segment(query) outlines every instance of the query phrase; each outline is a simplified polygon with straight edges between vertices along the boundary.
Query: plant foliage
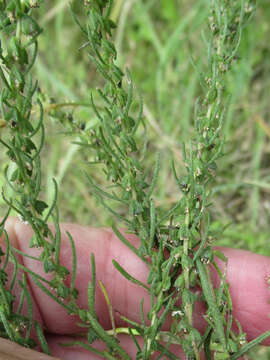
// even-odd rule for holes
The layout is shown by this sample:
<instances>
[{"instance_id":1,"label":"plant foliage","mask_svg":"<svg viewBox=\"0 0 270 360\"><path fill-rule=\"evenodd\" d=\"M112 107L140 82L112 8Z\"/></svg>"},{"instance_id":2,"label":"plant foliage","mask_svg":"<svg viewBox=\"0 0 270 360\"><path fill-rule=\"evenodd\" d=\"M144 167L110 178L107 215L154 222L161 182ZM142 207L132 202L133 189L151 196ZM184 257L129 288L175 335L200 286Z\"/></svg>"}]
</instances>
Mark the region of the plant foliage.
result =
<instances>
[{"instance_id":1,"label":"plant foliage","mask_svg":"<svg viewBox=\"0 0 270 360\"><path fill-rule=\"evenodd\" d=\"M1 144L11 162L5 170L6 183L1 193L7 207L6 215L2 221L0 229L6 244L0 255L0 327L1 335L30 348L37 345L31 336L34 328L41 347L45 353L50 353L42 328L32 317L32 302L26 279L26 274L49 296L65 308L68 313L78 315L82 323L88 330L87 337L89 345L78 341L68 345L80 345L105 359L130 359L130 355L123 349L114 335L121 333L129 334L137 346L136 359L151 359L156 352L160 358L179 359L170 349L171 344L180 345L188 359L200 359L203 352L207 359L237 359L268 336L269 332L248 343L240 325L237 331L233 330L232 303L226 278L215 261L216 256L226 263L225 255L213 250L213 238L217 235L212 229L209 208L211 204L212 184L218 170L217 161L223 154L225 140L222 131L230 100L226 94L225 76L238 59L238 50L245 26L254 13L256 5L252 0L231 1L213 0L206 2L209 9L209 22L204 34L208 52L207 69L203 74L199 74L202 88L202 96L197 99L194 108L194 133L191 141L183 146L185 176L178 176L179 165L172 159L171 170L179 190L179 200L169 209L165 209L155 201L155 190L163 162L162 156L157 154L151 175L147 172L143 161L147 147L147 125L143 117L143 102L137 94L130 71L119 67L116 48L113 41L113 33L116 25L112 18L112 0L84 1L85 19L80 19L70 4L70 14L86 39L79 51L86 52L105 84L88 100L96 119L95 125L87 127L83 124L78 125L71 117L61 117L62 126L77 137L76 143L92 156L91 163L99 166L104 175L108 186L101 188L86 171L85 175L93 193L100 203L112 216L114 223L112 227L116 236L146 264L149 270L147 283L142 283L127 272L117 261L113 260L114 267L128 280L146 289L151 299L151 308L145 320L138 324L123 317L127 325L123 329L103 330L95 311L95 257L91 255L92 277L88 287L88 309L81 309L77 303L78 293L74 286L77 260L72 236L68 234L73 252L73 266L70 285L66 285L66 279L70 272L59 261L61 238L57 201L58 190L56 181L52 179L54 186L54 198L49 205L41 199L42 178L40 154L44 145L45 133L43 99L38 82L33 80L32 69L35 64L38 51L38 38L42 32L36 20L41 1L24 0L1 0L0 5L0 20L1 42L0 54L1 100ZM11 245L4 227L11 210L33 229L34 234L28 246L42 249L40 256L33 260L42 262L45 272L53 275L49 281L32 272L17 261L16 253L26 256ZM202 334L193 325L194 304L202 300L206 307L205 319L208 324ZM140 241L139 249L135 248L118 228L116 222L124 225L129 233L136 234ZM19 308L15 312L13 291L16 280L22 288ZM214 289L210 275L210 266L214 266L220 277L220 286ZM98 351L93 344L98 338L105 343L108 350ZM100 284L112 317L113 313L108 294L104 286ZM14 276L9 282L6 269L9 262L13 264ZM169 331L161 330L168 317L172 318ZM22 303L27 302L28 316L22 315ZM136 340L137 335L144 339L141 347ZM19 268L23 274L21 281L16 278ZM53 222L56 231L52 231L48 224L49 220ZM197 72L196 59L192 59L195 71ZM141 137L145 138L145 145L141 146ZM54 104L55 109L64 105ZM75 103L66 105L81 106Z\"/></svg>"}]
</instances>

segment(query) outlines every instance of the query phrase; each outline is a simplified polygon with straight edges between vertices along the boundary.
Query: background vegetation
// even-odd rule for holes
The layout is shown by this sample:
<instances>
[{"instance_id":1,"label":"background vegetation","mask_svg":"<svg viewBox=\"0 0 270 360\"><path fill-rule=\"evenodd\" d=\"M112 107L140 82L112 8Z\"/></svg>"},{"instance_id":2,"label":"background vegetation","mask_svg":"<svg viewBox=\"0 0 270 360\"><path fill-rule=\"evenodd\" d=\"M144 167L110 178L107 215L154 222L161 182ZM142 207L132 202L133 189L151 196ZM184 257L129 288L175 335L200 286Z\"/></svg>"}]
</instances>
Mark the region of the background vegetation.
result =
<instances>
[{"instance_id":1,"label":"background vegetation","mask_svg":"<svg viewBox=\"0 0 270 360\"><path fill-rule=\"evenodd\" d=\"M195 100L200 94L200 74L206 65L207 51L202 30L208 17L208 8L204 0L117 0L112 14L119 24L115 34L120 66L129 66L138 90L144 98L144 113L149 135L145 162L151 170L157 148L162 155L156 200L164 205L170 205L177 201L178 191L170 169L170 159L173 152L176 162L181 163L181 142L188 142L193 130L193 115ZM218 244L245 249L266 255L270 254L270 171L270 117L269 93L270 87L270 23L270 4L268 0L260 0L255 20L249 24L241 41L240 51L241 61L237 63L227 77L228 89L231 94L231 104L224 129L226 133L226 154L219 162L219 170L214 189L215 193L213 205L211 209L216 228L220 229L229 224ZM81 128L92 126L94 119L90 105L90 94L100 82L86 53L79 50L84 43L80 30L75 26L66 6L66 0L46 0L40 10L41 18L38 22L45 29L39 40L39 55L35 69L44 98L46 133L46 146L43 152L44 200L50 204L53 196L52 176L56 178L60 189L58 204L62 221L98 226L110 225L110 214L105 212L92 195L87 180L82 171L86 169L101 186L103 178L93 165L87 164L91 160L86 152L71 142L77 140L58 122L73 118ZM79 102L86 106L53 107L60 103ZM262 347L254 356L267 359L270 353ZM7 166L0 153L2 171ZM80 7L78 3L77 10L78 17L82 16ZM6 181L0 176L0 185ZM0 205L4 210L3 201Z\"/></svg>"}]
</instances>

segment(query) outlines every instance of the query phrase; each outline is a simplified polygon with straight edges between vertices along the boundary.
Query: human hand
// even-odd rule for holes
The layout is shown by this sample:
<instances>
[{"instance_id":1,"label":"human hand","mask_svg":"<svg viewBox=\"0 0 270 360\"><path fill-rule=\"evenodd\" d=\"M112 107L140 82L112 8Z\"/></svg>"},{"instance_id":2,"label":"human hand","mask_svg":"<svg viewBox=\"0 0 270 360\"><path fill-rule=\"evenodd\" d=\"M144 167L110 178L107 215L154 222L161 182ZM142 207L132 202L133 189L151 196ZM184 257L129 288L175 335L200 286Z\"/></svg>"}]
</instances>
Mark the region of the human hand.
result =
<instances>
[{"instance_id":1,"label":"human hand","mask_svg":"<svg viewBox=\"0 0 270 360\"><path fill-rule=\"evenodd\" d=\"M116 238L111 230L92 228L71 224L63 224L61 228L62 232L62 241L60 258L61 263L69 269L72 270L72 254L70 243L65 235L66 231L70 232L74 240L77 254L77 273L75 286L79 291L78 304L83 308L87 308L87 289L88 283L91 278L90 254L94 252L96 261L97 282L101 280L109 295L112 306L115 311L115 319L117 327L124 325L119 313L132 320L140 322L139 307L140 300L144 297L144 309L146 314L150 308L150 300L146 290L127 281L112 265L112 259L116 260L126 271L146 284L148 270L145 264ZM227 280L230 284L230 290L233 303L233 314L240 322L249 341L270 329L269 315L270 311L269 296L270 258L240 250L226 248L222 248L222 252L228 257ZM46 337L50 348L53 355L65 360L74 359L80 360L89 359L89 351L76 347L62 347L58 344L78 340L77 334L82 332L82 328L76 324L80 321L77 317L68 315L65 310L42 292L29 276L28 280L33 297L33 309L34 317L46 330ZM31 256L38 256L40 249L29 249L28 245L32 232L30 228L14 219L9 219L6 226L12 245ZM96 312L102 326L106 329L110 329L111 325L107 306L101 289L97 286L96 295ZM18 260L24 264L27 268L48 279L50 277L44 274L42 263L31 259L19 256ZM135 359L136 348L133 342L128 336L120 335L119 339L123 348L128 352L132 359ZM194 324L199 330L205 326L202 317L203 308L198 304L194 317ZM138 241L135 235L128 235L129 240L136 246ZM102 350L105 346L98 341L93 344L97 349ZM172 346L171 350L180 357L179 347ZM100 359L96 355L91 354L91 359ZM270 345L270 339L267 339L263 344ZM213 273L214 283L218 280ZM16 293L17 303L20 295ZM219 267L225 266L221 262ZM14 290L19 292L18 288Z\"/></svg>"}]
</instances>

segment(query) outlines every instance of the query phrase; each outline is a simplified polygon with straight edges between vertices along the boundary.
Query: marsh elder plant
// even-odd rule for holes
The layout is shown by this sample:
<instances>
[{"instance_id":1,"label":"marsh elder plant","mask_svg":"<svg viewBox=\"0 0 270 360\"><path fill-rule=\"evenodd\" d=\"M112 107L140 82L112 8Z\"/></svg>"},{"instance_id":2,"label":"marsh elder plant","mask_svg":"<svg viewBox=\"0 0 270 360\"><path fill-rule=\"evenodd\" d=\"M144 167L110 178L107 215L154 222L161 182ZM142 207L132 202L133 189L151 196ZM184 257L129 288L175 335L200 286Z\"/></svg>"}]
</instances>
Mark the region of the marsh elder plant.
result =
<instances>
[{"instance_id":1,"label":"marsh elder plant","mask_svg":"<svg viewBox=\"0 0 270 360\"><path fill-rule=\"evenodd\" d=\"M182 147L186 175L179 178L177 164L173 159L171 169L179 190L179 201L166 211L153 199L163 157L157 154L151 177L146 171L143 160L148 146L140 147L138 138L147 135L147 125L143 117L143 104L136 92L130 71L117 66L117 51L113 42L113 31L117 25L111 20L112 0L89 0L80 3L84 7L85 19L78 19L70 3L70 13L86 40L79 50L86 52L103 80L104 86L97 91L100 106L96 106L96 95L89 100L98 123L90 128L80 125L69 116L61 118L62 125L79 139L76 143L92 156L92 164L99 164L108 186L101 188L93 179L89 173L85 173L93 194L114 220L113 230L117 237L147 265L149 271L147 283L142 283L126 271L117 261L113 260L113 265L126 279L146 289L151 300L151 309L145 318L142 301L138 306L142 322L137 323L123 316L126 327L105 330L99 322L95 309L95 286L101 286L114 324L110 295L102 284L96 284L95 257L90 253L92 273L87 291L89 308L84 310L77 304L78 292L75 287L77 254L72 237L68 232L73 257L72 273L60 263L61 234L57 204L58 187L56 181L52 179L55 191L52 203L48 204L42 200L41 153L46 135L42 100L41 85L31 74L38 52L38 39L42 31L36 19L42 2L37 0L0 0L1 61L0 66L1 90L0 109L1 145L11 163L4 169L6 182L1 194L6 204L6 213L1 222L1 234L5 244L0 253L0 335L24 346L34 348L39 344L45 353L51 354L42 328L32 315L32 300L26 277L31 277L36 285L70 314L78 316L85 329L87 342L78 341L64 346L81 346L105 359L130 359L130 355L120 345L117 335L123 332L129 335L137 346L136 359L150 359L158 352L159 358L180 359L170 348L171 343L180 346L188 359L200 359L203 353L206 359L237 359L269 336L270 331L248 343L237 319L233 319L229 285L214 259L218 258L226 263L226 257L214 248L209 209L211 205L211 183L217 172L217 161L223 154L222 127L230 101L225 94L225 75L238 58L237 53L245 25L252 17L256 4L252 0L231 1L213 0L204 2L209 9L209 21L205 34L208 68L200 77L203 95L194 102L194 133L191 141ZM43 264L44 272L51 275L50 281L26 268L17 259L17 255L31 257L11 245L4 225L10 213L15 214L32 228L33 234L28 247L40 248L40 256L30 258ZM206 330L201 334L193 325L194 303L202 300L206 306ZM118 226L139 237L140 245L135 249ZM220 278L220 286L214 289L210 276L210 266L214 267ZM18 309L14 307L14 289L17 284L22 288ZM97 338L107 345L103 352L95 348ZM168 317L172 318L170 329L165 332L162 327ZM13 276L8 278L6 270L11 263L13 267ZM138 335L143 338L142 346L137 342ZM233 321L239 325L236 332L232 326ZM32 338L33 328L37 335L37 341ZM71 274L70 285L64 280ZM48 226L51 221L54 226L54 231ZM200 286L201 294L193 290ZM18 278L18 271L22 272L22 277ZM22 311L26 303L27 312Z\"/></svg>"}]
</instances>

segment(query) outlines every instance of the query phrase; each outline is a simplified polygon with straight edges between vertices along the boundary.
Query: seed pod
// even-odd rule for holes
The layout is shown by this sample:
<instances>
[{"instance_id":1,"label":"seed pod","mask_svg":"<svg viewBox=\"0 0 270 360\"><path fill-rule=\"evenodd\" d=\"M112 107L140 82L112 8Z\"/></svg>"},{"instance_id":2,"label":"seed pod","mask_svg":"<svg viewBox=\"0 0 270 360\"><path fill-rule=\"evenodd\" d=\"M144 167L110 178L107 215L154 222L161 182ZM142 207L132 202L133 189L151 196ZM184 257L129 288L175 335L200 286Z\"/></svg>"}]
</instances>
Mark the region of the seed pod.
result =
<instances>
[{"instance_id":1,"label":"seed pod","mask_svg":"<svg viewBox=\"0 0 270 360\"><path fill-rule=\"evenodd\" d=\"M24 47L20 45L19 41L14 35L9 41L8 46L8 50L7 48L8 53L8 57L16 62L17 62L22 66L26 64L28 64L28 55Z\"/></svg>"},{"instance_id":2,"label":"seed pod","mask_svg":"<svg viewBox=\"0 0 270 360\"><path fill-rule=\"evenodd\" d=\"M203 264L208 264L213 261L214 255L213 257L213 252L210 246L206 247L205 251L202 253L201 260Z\"/></svg>"},{"instance_id":3,"label":"seed pod","mask_svg":"<svg viewBox=\"0 0 270 360\"><path fill-rule=\"evenodd\" d=\"M192 268L193 266L193 262L191 258L187 255L184 253L183 253L181 258L181 262L183 269L188 269L188 270Z\"/></svg>"},{"instance_id":4,"label":"seed pod","mask_svg":"<svg viewBox=\"0 0 270 360\"><path fill-rule=\"evenodd\" d=\"M10 76L10 81L13 87L17 88L20 92L22 92L24 88L25 84L25 81L23 73L17 68L18 67L14 65L13 64L12 69Z\"/></svg>"},{"instance_id":5,"label":"seed pod","mask_svg":"<svg viewBox=\"0 0 270 360\"><path fill-rule=\"evenodd\" d=\"M180 274L174 283L174 286L178 289L182 289L184 286L184 274L181 274L181 276Z\"/></svg>"},{"instance_id":6,"label":"seed pod","mask_svg":"<svg viewBox=\"0 0 270 360\"><path fill-rule=\"evenodd\" d=\"M41 30L41 29L38 25L33 19L28 16L24 16L22 19L22 31L26 36L30 36L40 32Z\"/></svg>"}]
</instances>

